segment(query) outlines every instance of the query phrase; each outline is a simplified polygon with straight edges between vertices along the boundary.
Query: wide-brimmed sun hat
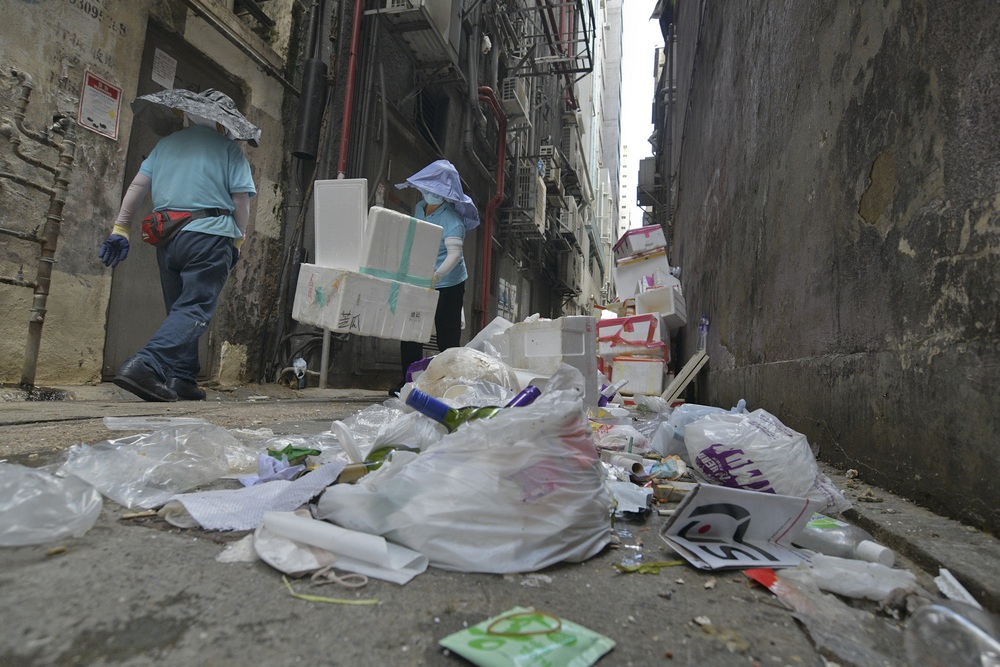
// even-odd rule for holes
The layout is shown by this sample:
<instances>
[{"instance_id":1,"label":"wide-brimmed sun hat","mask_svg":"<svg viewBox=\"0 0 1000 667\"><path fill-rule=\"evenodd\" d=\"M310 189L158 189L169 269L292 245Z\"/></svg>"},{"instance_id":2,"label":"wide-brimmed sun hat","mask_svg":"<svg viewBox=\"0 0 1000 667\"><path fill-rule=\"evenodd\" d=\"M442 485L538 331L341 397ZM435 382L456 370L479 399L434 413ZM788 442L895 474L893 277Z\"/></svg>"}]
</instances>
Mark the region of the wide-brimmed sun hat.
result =
<instances>
[{"instance_id":1,"label":"wide-brimmed sun hat","mask_svg":"<svg viewBox=\"0 0 1000 667\"><path fill-rule=\"evenodd\" d=\"M461 216L467 230L472 230L480 224L480 219L478 210L471 198L464 194L458 172L450 161L443 159L435 161L411 176L403 183L395 184L398 189L412 187L424 192L428 192L442 197L453 205L457 213Z\"/></svg>"},{"instance_id":2,"label":"wide-brimmed sun hat","mask_svg":"<svg viewBox=\"0 0 1000 667\"><path fill-rule=\"evenodd\" d=\"M216 89L210 88L200 92L195 92L185 89L169 89L138 97L130 104L136 118L148 123L157 134L166 135L180 128L180 119L175 115L174 110L183 112L218 123L225 128L229 137L233 139L246 141L255 148L259 145L261 130L246 119L229 96Z\"/></svg>"}]
</instances>

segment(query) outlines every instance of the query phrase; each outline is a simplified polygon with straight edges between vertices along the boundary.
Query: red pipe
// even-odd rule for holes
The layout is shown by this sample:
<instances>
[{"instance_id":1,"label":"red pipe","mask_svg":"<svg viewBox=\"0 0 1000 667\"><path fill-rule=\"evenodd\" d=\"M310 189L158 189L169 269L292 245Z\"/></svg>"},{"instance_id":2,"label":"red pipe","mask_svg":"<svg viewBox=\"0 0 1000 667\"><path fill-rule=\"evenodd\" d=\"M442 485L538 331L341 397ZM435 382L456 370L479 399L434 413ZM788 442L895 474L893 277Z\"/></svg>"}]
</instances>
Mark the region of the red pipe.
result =
<instances>
[{"instance_id":1,"label":"red pipe","mask_svg":"<svg viewBox=\"0 0 1000 667\"><path fill-rule=\"evenodd\" d=\"M342 121L342 128L338 166L338 178L344 178L346 174L349 138L349 134L351 127L353 100L357 65L357 55L359 42L364 0L355 0L348 69L348 75Z\"/></svg>"},{"instance_id":2,"label":"red pipe","mask_svg":"<svg viewBox=\"0 0 1000 667\"><path fill-rule=\"evenodd\" d=\"M479 100L486 102L492 109L498 124L496 179L496 189L486 208L483 221L483 231L484 237L481 263L482 271L480 302L480 331L488 325L491 276L493 214L504 200L504 184L506 153L506 133L507 119L493 89L487 86L479 86Z\"/></svg>"}]
</instances>

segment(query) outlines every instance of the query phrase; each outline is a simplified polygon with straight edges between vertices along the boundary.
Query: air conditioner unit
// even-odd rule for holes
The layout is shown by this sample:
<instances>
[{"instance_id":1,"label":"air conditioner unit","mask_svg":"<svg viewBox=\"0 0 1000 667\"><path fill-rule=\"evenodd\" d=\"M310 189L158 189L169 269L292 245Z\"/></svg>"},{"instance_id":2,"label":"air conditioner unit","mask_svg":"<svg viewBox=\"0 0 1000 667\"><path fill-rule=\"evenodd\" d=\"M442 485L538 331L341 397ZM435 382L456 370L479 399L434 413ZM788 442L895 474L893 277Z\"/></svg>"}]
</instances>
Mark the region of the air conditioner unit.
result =
<instances>
[{"instance_id":1,"label":"air conditioner unit","mask_svg":"<svg viewBox=\"0 0 1000 667\"><path fill-rule=\"evenodd\" d=\"M524 79L513 77L507 77L504 81L501 87L500 101L503 108L508 116L520 118L528 118L528 103L526 86Z\"/></svg>"},{"instance_id":2,"label":"air conditioner unit","mask_svg":"<svg viewBox=\"0 0 1000 667\"><path fill-rule=\"evenodd\" d=\"M458 55L461 36L461 22L458 18L458 8L454 0L381 0L377 9L367 10L364 14L380 14L385 18L391 31L406 45L418 66L438 68L446 65L458 69Z\"/></svg>"}]
</instances>

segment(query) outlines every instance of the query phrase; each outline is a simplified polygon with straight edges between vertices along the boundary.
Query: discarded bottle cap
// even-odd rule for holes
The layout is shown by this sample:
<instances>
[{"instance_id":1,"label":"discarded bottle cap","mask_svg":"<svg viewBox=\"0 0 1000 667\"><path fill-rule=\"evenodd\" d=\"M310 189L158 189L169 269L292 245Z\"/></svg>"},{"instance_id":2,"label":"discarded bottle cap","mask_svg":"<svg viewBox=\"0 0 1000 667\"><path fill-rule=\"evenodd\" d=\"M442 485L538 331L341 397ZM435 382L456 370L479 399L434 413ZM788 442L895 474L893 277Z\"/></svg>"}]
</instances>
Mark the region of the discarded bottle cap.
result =
<instances>
[{"instance_id":1,"label":"discarded bottle cap","mask_svg":"<svg viewBox=\"0 0 1000 667\"><path fill-rule=\"evenodd\" d=\"M859 542L856 549L856 553L859 559L875 563L879 563L890 567L894 564L895 558L894 552L889 548L868 540L864 540Z\"/></svg>"}]
</instances>

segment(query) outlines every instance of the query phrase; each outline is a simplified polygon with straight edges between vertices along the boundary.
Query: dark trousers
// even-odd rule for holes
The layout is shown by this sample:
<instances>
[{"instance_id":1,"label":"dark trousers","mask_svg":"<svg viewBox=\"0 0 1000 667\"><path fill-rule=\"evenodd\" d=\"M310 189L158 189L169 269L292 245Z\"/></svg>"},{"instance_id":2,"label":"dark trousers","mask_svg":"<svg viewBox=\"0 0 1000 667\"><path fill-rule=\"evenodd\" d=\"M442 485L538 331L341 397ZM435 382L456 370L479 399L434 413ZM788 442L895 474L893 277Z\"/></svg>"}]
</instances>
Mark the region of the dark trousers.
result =
<instances>
[{"instance_id":1,"label":"dark trousers","mask_svg":"<svg viewBox=\"0 0 1000 667\"><path fill-rule=\"evenodd\" d=\"M435 313L435 326L438 352L460 345L462 308L464 303L465 280L458 285L437 289L439 297ZM401 341L400 348L402 369L405 377L405 373L410 364L423 358L423 344L415 341Z\"/></svg>"},{"instance_id":2,"label":"dark trousers","mask_svg":"<svg viewBox=\"0 0 1000 667\"><path fill-rule=\"evenodd\" d=\"M193 231L178 233L166 246L156 248L162 293L167 312L167 316L155 334L137 354L166 381L172 377L195 382L200 370L198 351L199 338L207 329L215 312L220 294L224 286L233 262L233 238L212 235Z\"/></svg>"}]
</instances>

